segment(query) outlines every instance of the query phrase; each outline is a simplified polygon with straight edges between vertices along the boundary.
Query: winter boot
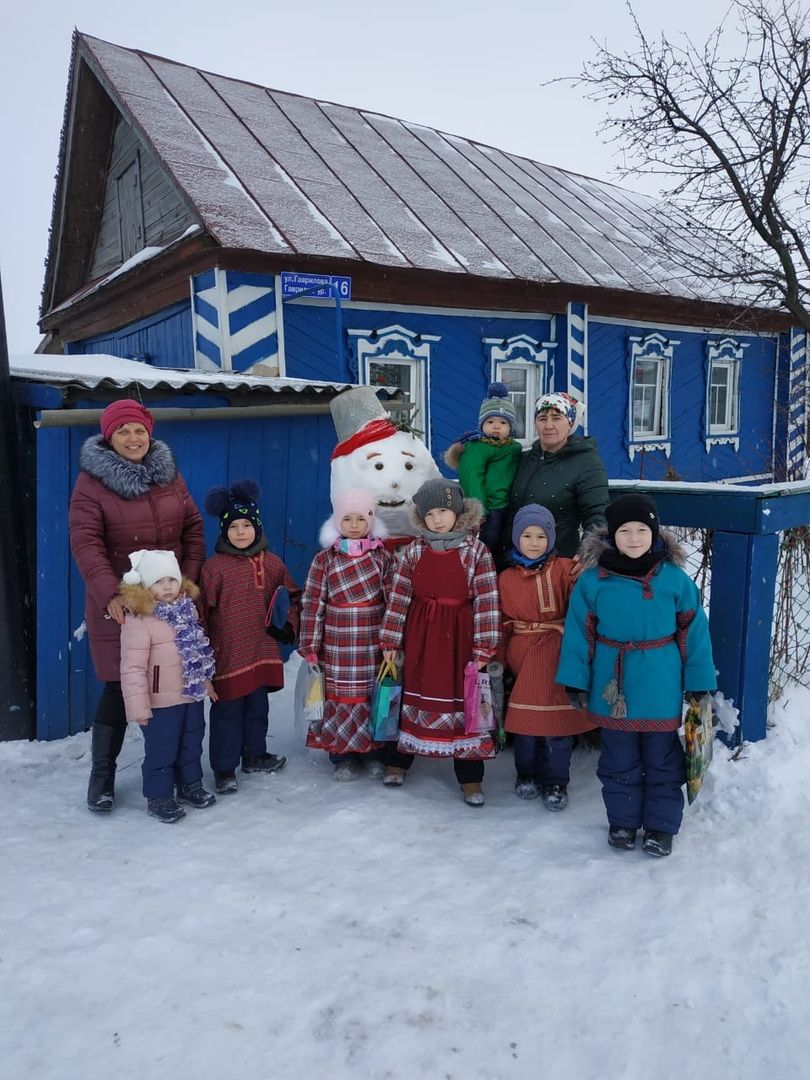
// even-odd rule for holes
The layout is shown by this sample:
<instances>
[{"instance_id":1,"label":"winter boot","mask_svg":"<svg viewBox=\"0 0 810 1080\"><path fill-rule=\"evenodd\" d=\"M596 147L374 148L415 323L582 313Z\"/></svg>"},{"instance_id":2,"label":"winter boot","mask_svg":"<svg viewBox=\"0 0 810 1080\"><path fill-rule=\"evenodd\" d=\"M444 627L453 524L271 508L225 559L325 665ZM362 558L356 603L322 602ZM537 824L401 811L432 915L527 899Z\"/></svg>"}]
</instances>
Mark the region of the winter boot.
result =
<instances>
[{"instance_id":1,"label":"winter boot","mask_svg":"<svg viewBox=\"0 0 810 1080\"><path fill-rule=\"evenodd\" d=\"M385 771L385 767L382 761L377 758L372 758L369 760L364 761L365 770L369 778L373 780L381 780Z\"/></svg>"},{"instance_id":2,"label":"winter boot","mask_svg":"<svg viewBox=\"0 0 810 1080\"><path fill-rule=\"evenodd\" d=\"M285 765L287 760L285 756L279 756L266 752L254 757L243 757L242 762L242 770L245 774L260 772L271 773L280 770Z\"/></svg>"},{"instance_id":3,"label":"winter boot","mask_svg":"<svg viewBox=\"0 0 810 1080\"><path fill-rule=\"evenodd\" d=\"M114 785L117 759L126 733L126 725L94 724L91 737L92 755L92 765L87 794L87 805L90 811L108 813L114 808Z\"/></svg>"},{"instance_id":4,"label":"winter boot","mask_svg":"<svg viewBox=\"0 0 810 1080\"><path fill-rule=\"evenodd\" d=\"M359 779L361 774L361 767L359 762L353 759L342 760L334 764L333 779L339 782L349 782Z\"/></svg>"},{"instance_id":5,"label":"winter boot","mask_svg":"<svg viewBox=\"0 0 810 1080\"><path fill-rule=\"evenodd\" d=\"M394 766L386 766L383 773L382 780L383 785L391 787L396 786L402 786L406 775L406 770L400 767Z\"/></svg>"},{"instance_id":6,"label":"winter boot","mask_svg":"<svg viewBox=\"0 0 810 1080\"><path fill-rule=\"evenodd\" d=\"M460 784L463 795L464 803L472 807L479 807L484 805L484 796L481 785L478 781Z\"/></svg>"},{"instance_id":7,"label":"winter boot","mask_svg":"<svg viewBox=\"0 0 810 1080\"><path fill-rule=\"evenodd\" d=\"M212 805L216 802L215 796L204 788L201 781L197 781L190 784L184 785L179 785L177 789L177 801L191 806L197 808L206 808Z\"/></svg>"},{"instance_id":8,"label":"winter boot","mask_svg":"<svg viewBox=\"0 0 810 1080\"><path fill-rule=\"evenodd\" d=\"M609 830L608 841L609 845L620 850L631 850L635 847L637 830L620 826L610 825Z\"/></svg>"},{"instance_id":9,"label":"winter boot","mask_svg":"<svg viewBox=\"0 0 810 1080\"><path fill-rule=\"evenodd\" d=\"M645 830L642 843L642 850L648 854L657 857L665 857L670 855L672 850L672 835L665 832L654 830Z\"/></svg>"},{"instance_id":10,"label":"winter boot","mask_svg":"<svg viewBox=\"0 0 810 1080\"><path fill-rule=\"evenodd\" d=\"M561 811L565 809L568 803L568 798L566 786L561 785L547 785L543 787L542 796L542 801L545 808L551 811Z\"/></svg>"},{"instance_id":11,"label":"winter boot","mask_svg":"<svg viewBox=\"0 0 810 1080\"><path fill-rule=\"evenodd\" d=\"M540 793L537 783L531 778L518 776L515 782L515 793L519 798L529 800L537 798Z\"/></svg>"},{"instance_id":12,"label":"winter boot","mask_svg":"<svg viewBox=\"0 0 810 1080\"><path fill-rule=\"evenodd\" d=\"M174 823L185 816L185 811L174 798L165 798L161 799L150 799L147 804L148 814L156 818L163 823Z\"/></svg>"},{"instance_id":13,"label":"winter boot","mask_svg":"<svg viewBox=\"0 0 810 1080\"><path fill-rule=\"evenodd\" d=\"M226 772L215 772L214 776L215 780L215 789L218 794L224 794L235 793L238 789L238 784L235 771L231 770Z\"/></svg>"}]
</instances>

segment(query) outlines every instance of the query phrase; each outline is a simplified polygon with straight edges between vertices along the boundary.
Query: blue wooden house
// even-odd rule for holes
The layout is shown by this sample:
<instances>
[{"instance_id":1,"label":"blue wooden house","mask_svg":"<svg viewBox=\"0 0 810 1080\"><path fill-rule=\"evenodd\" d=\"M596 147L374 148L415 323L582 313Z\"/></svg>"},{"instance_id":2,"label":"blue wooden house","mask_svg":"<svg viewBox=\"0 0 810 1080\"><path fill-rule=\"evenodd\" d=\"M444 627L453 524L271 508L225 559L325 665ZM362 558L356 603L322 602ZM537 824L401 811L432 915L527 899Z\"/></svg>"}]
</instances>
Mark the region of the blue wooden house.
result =
<instances>
[{"instance_id":1,"label":"blue wooden house","mask_svg":"<svg viewBox=\"0 0 810 1080\"><path fill-rule=\"evenodd\" d=\"M611 477L705 481L777 479L802 472L805 452L806 335L794 329L784 311L741 309L718 300L718 291L669 264L656 243L656 200L460 138L372 112L302 97L224 77L76 33L74 40L41 319L50 349L72 353L102 352L158 365L399 386L413 404L413 418L439 463L448 444L473 423L488 381L498 377L510 386L527 446L533 437L532 403L546 389L565 389L586 402L586 430L596 437Z\"/></svg>"}]
</instances>

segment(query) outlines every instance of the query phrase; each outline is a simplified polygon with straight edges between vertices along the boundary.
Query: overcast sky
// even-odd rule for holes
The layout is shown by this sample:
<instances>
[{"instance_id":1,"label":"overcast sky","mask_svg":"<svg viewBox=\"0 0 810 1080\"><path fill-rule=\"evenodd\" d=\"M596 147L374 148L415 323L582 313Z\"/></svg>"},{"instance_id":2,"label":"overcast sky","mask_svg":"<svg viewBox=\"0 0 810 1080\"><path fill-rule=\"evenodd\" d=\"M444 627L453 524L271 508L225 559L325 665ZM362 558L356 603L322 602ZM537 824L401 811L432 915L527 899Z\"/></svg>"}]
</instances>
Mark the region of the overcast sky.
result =
<instances>
[{"instance_id":1,"label":"overcast sky","mask_svg":"<svg viewBox=\"0 0 810 1080\"><path fill-rule=\"evenodd\" d=\"M145 0L129 5L87 0L11 0L14 10L3 15L0 48L0 260L10 352L32 352L40 339L37 324L73 28L124 46L135 47L211 71L271 87L377 111L468 137L550 164L612 180L613 149L601 143L597 130L603 114L574 88L542 85L549 78L575 74L593 53L592 36L617 51L632 45L632 25L624 0L486 0L404 0L244 0L228 3L205 0ZM648 34L687 32L701 42L727 12L729 0L635 0L634 9ZM654 191L649 182L627 185Z\"/></svg>"}]
</instances>

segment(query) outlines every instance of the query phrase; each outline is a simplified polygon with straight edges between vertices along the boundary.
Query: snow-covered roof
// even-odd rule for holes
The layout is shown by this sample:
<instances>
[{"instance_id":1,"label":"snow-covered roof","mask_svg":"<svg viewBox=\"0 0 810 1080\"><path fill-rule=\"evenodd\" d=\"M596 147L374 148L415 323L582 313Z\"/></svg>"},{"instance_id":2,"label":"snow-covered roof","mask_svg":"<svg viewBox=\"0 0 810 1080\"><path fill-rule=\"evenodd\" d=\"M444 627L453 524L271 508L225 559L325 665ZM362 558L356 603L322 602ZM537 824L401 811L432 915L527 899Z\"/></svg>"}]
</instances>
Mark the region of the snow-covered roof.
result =
<instances>
[{"instance_id":1,"label":"snow-covered roof","mask_svg":"<svg viewBox=\"0 0 810 1080\"><path fill-rule=\"evenodd\" d=\"M388 267L412 268L483 277L579 285L719 300L661 257L653 237L660 233L660 202L601 181L552 167L464 138L373 112L268 89L77 33L76 48L121 111L153 151L210 234L221 246L274 254L364 261Z\"/></svg>"},{"instance_id":2,"label":"snow-covered roof","mask_svg":"<svg viewBox=\"0 0 810 1080\"><path fill-rule=\"evenodd\" d=\"M236 391L294 392L316 394L326 392L334 394L353 384L249 375L233 372L207 372L156 367L146 363L102 354L76 355L35 354L31 355L11 355L10 370L12 376L26 381L47 383L57 385L72 385L87 389L109 388L122 389L134 384L146 389L164 388Z\"/></svg>"}]
</instances>

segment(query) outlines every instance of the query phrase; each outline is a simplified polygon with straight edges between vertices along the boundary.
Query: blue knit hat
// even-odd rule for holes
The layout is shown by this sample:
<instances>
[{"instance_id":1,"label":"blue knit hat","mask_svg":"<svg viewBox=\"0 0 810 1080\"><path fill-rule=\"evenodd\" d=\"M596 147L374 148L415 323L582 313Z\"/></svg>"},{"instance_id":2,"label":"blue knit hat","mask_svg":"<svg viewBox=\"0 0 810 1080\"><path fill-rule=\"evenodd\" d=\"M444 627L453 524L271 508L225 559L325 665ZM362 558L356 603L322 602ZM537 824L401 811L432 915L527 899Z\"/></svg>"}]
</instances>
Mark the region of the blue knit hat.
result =
<instances>
[{"instance_id":1,"label":"blue knit hat","mask_svg":"<svg viewBox=\"0 0 810 1080\"><path fill-rule=\"evenodd\" d=\"M487 419L502 418L510 424L510 433L514 433L517 421L515 408L506 386L499 382L493 382L488 386L486 399L482 402L479 412L479 429Z\"/></svg>"},{"instance_id":2,"label":"blue knit hat","mask_svg":"<svg viewBox=\"0 0 810 1080\"><path fill-rule=\"evenodd\" d=\"M547 552L553 552L556 542L556 527L553 515L547 508L538 504L527 504L517 511L513 520L512 535L512 542L515 549L519 551L519 539L525 529L530 526L537 526L545 532L548 541Z\"/></svg>"},{"instance_id":3,"label":"blue knit hat","mask_svg":"<svg viewBox=\"0 0 810 1080\"><path fill-rule=\"evenodd\" d=\"M254 543L262 537L263 529L258 501L261 493L258 483L253 480L247 479L234 483L230 488L216 487L210 490L206 498L206 511L211 515L219 518L221 538L227 542L228 530L235 520L247 519L253 525L255 532Z\"/></svg>"}]
</instances>

